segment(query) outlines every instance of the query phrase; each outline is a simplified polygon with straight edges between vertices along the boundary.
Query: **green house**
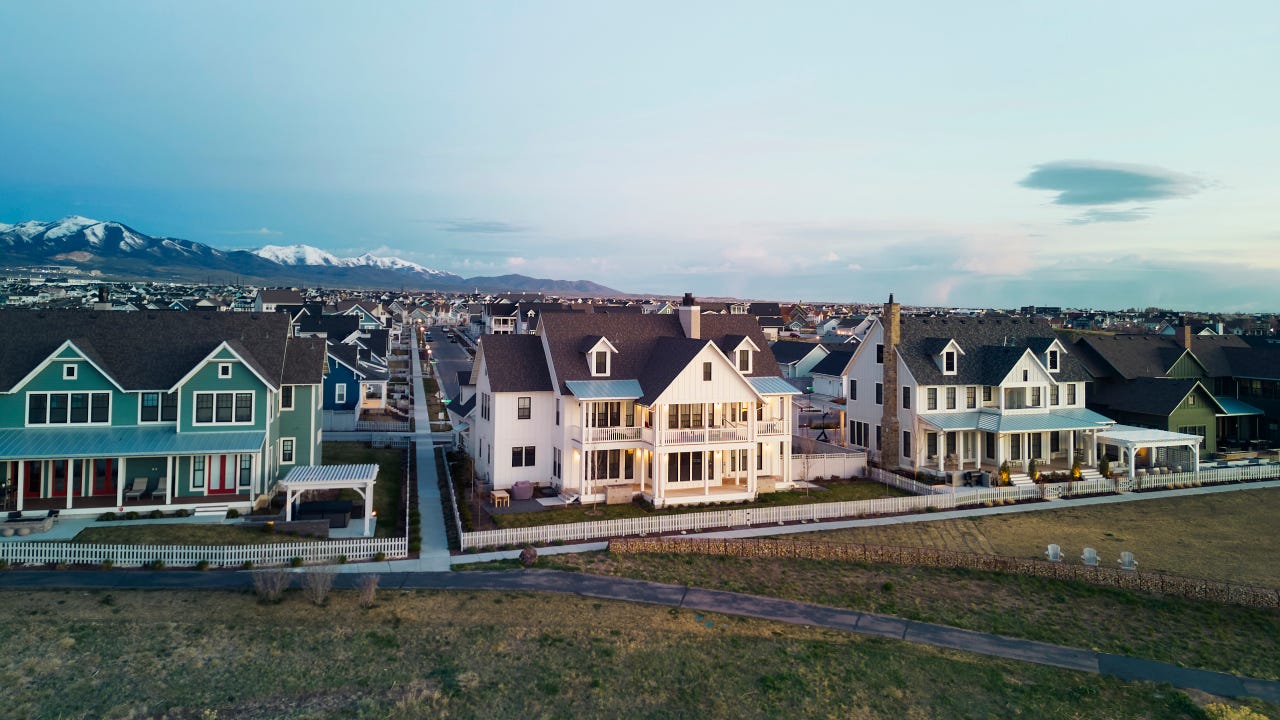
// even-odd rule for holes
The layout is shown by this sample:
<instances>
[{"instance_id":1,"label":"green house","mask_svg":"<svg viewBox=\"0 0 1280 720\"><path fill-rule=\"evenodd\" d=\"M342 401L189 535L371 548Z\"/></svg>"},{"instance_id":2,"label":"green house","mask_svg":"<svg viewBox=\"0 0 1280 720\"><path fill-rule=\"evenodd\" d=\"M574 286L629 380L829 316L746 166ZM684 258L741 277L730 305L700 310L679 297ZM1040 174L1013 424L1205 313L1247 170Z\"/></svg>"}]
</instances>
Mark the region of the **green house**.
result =
<instances>
[{"instance_id":1,"label":"green house","mask_svg":"<svg viewBox=\"0 0 1280 720\"><path fill-rule=\"evenodd\" d=\"M320 464L320 406L325 354L324 339L293 337L287 314L147 312L129 313L0 310L5 341L0 344L0 496L8 510L58 510L65 515L207 504L246 508L294 466Z\"/></svg>"}]
</instances>

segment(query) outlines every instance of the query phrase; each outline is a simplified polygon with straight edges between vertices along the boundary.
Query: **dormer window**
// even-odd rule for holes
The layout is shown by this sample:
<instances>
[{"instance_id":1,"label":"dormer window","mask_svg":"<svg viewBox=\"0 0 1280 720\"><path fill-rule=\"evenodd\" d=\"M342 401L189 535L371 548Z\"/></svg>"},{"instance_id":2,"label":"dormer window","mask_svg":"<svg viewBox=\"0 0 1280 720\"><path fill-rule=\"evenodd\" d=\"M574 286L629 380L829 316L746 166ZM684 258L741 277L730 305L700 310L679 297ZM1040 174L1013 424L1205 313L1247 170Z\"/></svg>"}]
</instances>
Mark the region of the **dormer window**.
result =
<instances>
[{"instance_id":1,"label":"dormer window","mask_svg":"<svg viewBox=\"0 0 1280 720\"><path fill-rule=\"evenodd\" d=\"M73 363L68 363L63 365L63 379L68 380L74 380L77 378L78 366Z\"/></svg>"},{"instance_id":2,"label":"dormer window","mask_svg":"<svg viewBox=\"0 0 1280 720\"><path fill-rule=\"evenodd\" d=\"M1047 367L1050 372L1056 372L1059 368L1059 352L1055 349L1050 349L1047 354Z\"/></svg>"},{"instance_id":3,"label":"dormer window","mask_svg":"<svg viewBox=\"0 0 1280 720\"><path fill-rule=\"evenodd\" d=\"M944 373L949 374L954 374L956 371L956 353L953 351L948 351L944 353Z\"/></svg>"},{"instance_id":4,"label":"dormer window","mask_svg":"<svg viewBox=\"0 0 1280 720\"><path fill-rule=\"evenodd\" d=\"M619 351L607 338L600 336L595 336L584 339L581 350L585 355L589 370L592 377L607 377L611 375L611 369L612 355Z\"/></svg>"},{"instance_id":5,"label":"dormer window","mask_svg":"<svg viewBox=\"0 0 1280 720\"><path fill-rule=\"evenodd\" d=\"M610 361L609 353L604 350L597 350L592 355L592 376L609 376Z\"/></svg>"},{"instance_id":6,"label":"dormer window","mask_svg":"<svg viewBox=\"0 0 1280 720\"><path fill-rule=\"evenodd\" d=\"M751 373L752 369L752 351L746 348L738 349L737 358L737 362L738 370L743 373Z\"/></svg>"}]
</instances>

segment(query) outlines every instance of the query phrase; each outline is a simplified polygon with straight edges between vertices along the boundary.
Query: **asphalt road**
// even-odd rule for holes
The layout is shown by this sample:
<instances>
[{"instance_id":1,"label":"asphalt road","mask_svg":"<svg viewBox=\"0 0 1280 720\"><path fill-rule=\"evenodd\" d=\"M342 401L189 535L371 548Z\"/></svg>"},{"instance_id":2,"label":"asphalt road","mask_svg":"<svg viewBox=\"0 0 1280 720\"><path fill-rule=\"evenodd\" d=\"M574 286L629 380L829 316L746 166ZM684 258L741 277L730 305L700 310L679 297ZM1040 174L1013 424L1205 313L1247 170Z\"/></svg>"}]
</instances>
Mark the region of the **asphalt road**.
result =
<instances>
[{"instance_id":1,"label":"asphalt road","mask_svg":"<svg viewBox=\"0 0 1280 720\"><path fill-rule=\"evenodd\" d=\"M428 330L433 341L428 342L437 375L447 398L457 398L458 391L457 373L471 370L471 358L466 352L462 343L449 343L442 327L436 327Z\"/></svg>"}]
</instances>

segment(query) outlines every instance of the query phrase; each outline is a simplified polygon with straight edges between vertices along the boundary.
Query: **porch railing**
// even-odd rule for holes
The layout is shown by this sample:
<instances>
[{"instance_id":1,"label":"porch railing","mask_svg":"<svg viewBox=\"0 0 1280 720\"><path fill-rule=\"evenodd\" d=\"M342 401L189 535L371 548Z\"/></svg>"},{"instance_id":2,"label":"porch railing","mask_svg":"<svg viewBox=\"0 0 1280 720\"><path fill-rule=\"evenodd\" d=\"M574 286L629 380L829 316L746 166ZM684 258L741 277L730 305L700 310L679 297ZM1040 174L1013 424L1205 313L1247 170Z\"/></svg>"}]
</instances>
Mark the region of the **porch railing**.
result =
<instances>
[{"instance_id":1,"label":"porch railing","mask_svg":"<svg viewBox=\"0 0 1280 720\"><path fill-rule=\"evenodd\" d=\"M781 420L772 420L770 421L759 421L756 426L758 435L782 435L789 434L790 430L789 424Z\"/></svg>"},{"instance_id":2,"label":"porch railing","mask_svg":"<svg viewBox=\"0 0 1280 720\"><path fill-rule=\"evenodd\" d=\"M643 427L586 427L584 434L583 442L604 442L637 441L641 440Z\"/></svg>"}]
</instances>

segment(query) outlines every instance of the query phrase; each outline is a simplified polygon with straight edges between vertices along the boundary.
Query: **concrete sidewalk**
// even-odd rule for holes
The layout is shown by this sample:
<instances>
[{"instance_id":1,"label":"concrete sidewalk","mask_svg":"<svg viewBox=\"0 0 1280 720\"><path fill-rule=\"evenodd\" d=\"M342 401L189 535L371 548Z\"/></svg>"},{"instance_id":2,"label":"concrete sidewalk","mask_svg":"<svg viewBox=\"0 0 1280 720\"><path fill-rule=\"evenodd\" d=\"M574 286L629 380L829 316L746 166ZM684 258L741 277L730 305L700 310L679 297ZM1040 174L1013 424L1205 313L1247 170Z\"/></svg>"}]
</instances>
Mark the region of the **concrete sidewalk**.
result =
<instances>
[{"instance_id":1,"label":"concrete sidewalk","mask_svg":"<svg viewBox=\"0 0 1280 720\"><path fill-rule=\"evenodd\" d=\"M484 571L449 573L398 571L390 567L401 563L362 564L362 571L388 565L379 582L382 589L534 591L640 603L834 629L859 634L1116 677L1122 679L1158 682L1228 697L1256 697L1274 703L1280 702L1280 682L1244 677L1142 659L907 620L901 618L775 598L614 577L545 570ZM252 572L189 572L132 570L59 572L16 570L0 573L0 588L45 589L211 589L244 590L251 586ZM335 584L339 588L356 588L359 576L344 573Z\"/></svg>"}]
</instances>

